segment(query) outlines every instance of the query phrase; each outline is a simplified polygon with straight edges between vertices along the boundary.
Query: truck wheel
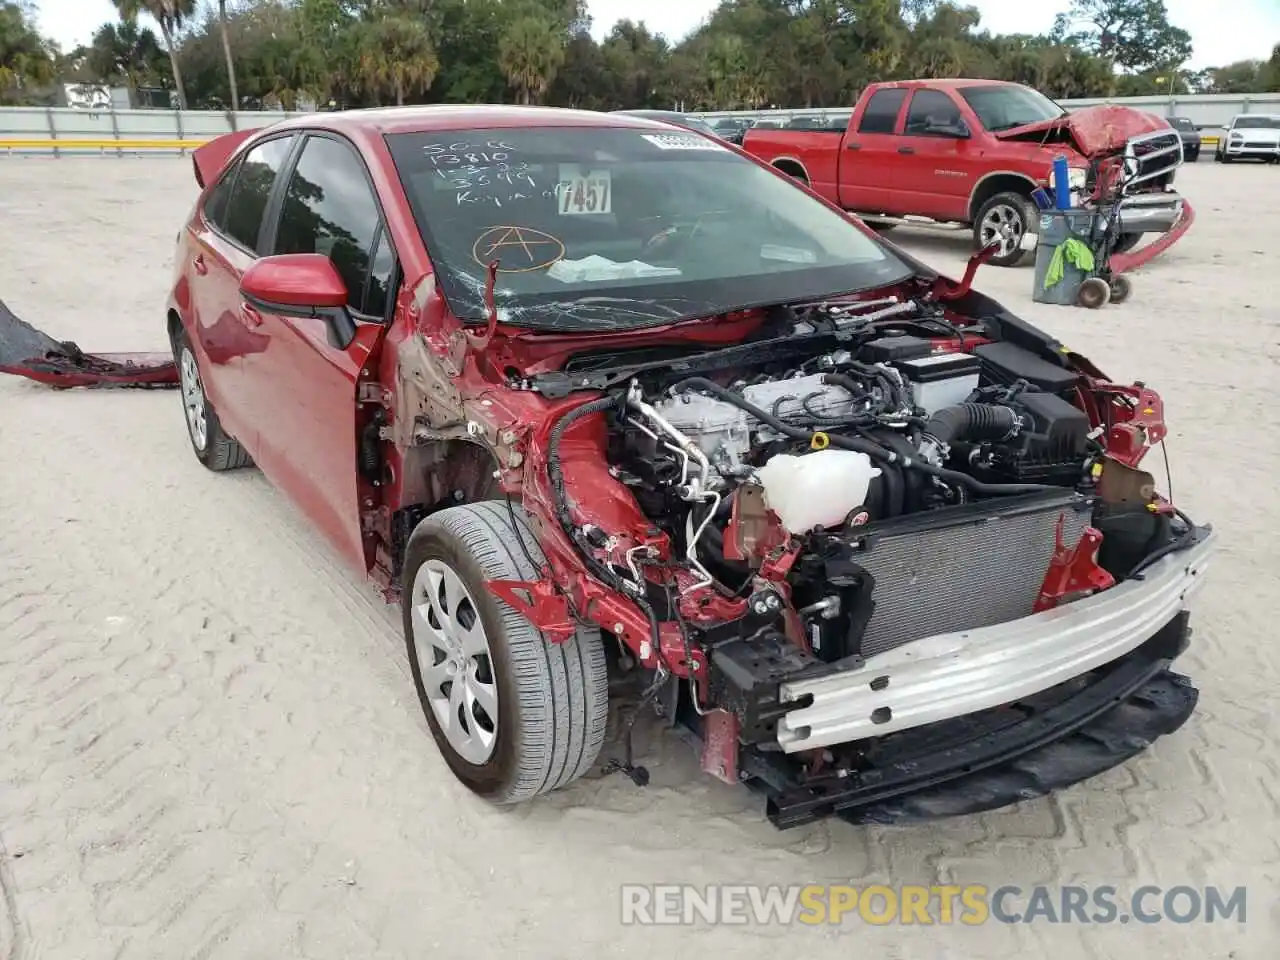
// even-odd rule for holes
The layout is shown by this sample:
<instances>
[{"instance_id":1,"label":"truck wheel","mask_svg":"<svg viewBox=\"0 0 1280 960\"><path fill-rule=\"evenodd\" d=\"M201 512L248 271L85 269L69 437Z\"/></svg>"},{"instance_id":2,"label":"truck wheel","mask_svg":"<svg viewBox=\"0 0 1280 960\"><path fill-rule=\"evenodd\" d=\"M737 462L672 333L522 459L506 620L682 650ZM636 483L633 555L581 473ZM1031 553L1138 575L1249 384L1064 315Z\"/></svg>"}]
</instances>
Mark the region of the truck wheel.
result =
<instances>
[{"instance_id":1,"label":"truck wheel","mask_svg":"<svg viewBox=\"0 0 1280 960\"><path fill-rule=\"evenodd\" d=\"M544 559L521 507L490 501L442 509L416 527L406 547L401 600L404 632L414 683L435 742L455 776L472 791L495 803L516 803L562 786L582 776L596 760L604 739L608 706L607 667L599 632L584 629L563 644L550 641L525 618L487 590L486 581L498 579L537 580Z\"/></svg>"},{"instance_id":2,"label":"truck wheel","mask_svg":"<svg viewBox=\"0 0 1280 960\"><path fill-rule=\"evenodd\" d=\"M189 437L197 459L210 470L220 472L250 466L253 462L243 447L223 430L214 408L204 390L197 361L185 332L180 328L174 336L173 345L175 360L179 372L180 390Z\"/></svg>"},{"instance_id":3,"label":"truck wheel","mask_svg":"<svg viewBox=\"0 0 1280 960\"><path fill-rule=\"evenodd\" d=\"M1003 192L995 195L985 202L979 210L974 226L974 248L980 250L997 240L1000 244L1000 250L989 262L996 266L1013 267L1028 261L1034 255L1034 251L1023 250L1020 245L1025 234L1038 234L1038 216L1036 207L1028 197L1012 192Z\"/></svg>"}]
</instances>

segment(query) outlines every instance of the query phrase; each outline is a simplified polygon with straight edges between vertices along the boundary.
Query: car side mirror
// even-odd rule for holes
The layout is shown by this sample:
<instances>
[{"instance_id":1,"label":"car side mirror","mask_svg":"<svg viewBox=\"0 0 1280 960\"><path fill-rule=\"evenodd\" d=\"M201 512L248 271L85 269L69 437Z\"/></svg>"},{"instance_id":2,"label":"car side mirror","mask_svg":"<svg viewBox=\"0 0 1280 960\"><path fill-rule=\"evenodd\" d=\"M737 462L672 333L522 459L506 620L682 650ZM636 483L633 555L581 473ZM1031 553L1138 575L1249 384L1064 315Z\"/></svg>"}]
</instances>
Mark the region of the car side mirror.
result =
<instances>
[{"instance_id":1,"label":"car side mirror","mask_svg":"<svg viewBox=\"0 0 1280 960\"><path fill-rule=\"evenodd\" d=\"M345 349L354 339L356 330L355 323L347 307L349 293L344 281L330 258L322 254L299 253L268 256L255 261L243 274L240 285L241 296L250 304L262 312L286 316L319 318L325 322L328 343L338 349Z\"/></svg>"}]
</instances>

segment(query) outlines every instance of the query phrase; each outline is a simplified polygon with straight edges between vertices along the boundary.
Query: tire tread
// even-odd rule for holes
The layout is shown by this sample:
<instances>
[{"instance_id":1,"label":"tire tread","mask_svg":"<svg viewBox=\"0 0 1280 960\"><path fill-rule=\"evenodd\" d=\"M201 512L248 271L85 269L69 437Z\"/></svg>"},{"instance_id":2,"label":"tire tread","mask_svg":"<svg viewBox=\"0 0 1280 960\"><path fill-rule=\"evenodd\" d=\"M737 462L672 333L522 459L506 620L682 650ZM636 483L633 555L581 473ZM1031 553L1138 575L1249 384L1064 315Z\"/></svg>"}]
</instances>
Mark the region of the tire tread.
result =
<instances>
[{"instance_id":1,"label":"tire tread","mask_svg":"<svg viewBox=\"0 0 1280 960\"><path fill-rule=\"evenodd\" d=\"M595 632L584 629L564 643L549 642L527 619L502 601L498 601L518 701L517 768L504 788L491 798L497 803L516 803L558 788L582 776L596 760L603 744L607 720L607 667L602 643ZM496 500L448 508L430 516L415 530L414 537L441 532L459 542L489 579L537 579L540 571L530 564L518 536L535 559L541 561L541 552L520 507ZM512 529L513 512L519 529Z\"/></svg>"}]
</instances>

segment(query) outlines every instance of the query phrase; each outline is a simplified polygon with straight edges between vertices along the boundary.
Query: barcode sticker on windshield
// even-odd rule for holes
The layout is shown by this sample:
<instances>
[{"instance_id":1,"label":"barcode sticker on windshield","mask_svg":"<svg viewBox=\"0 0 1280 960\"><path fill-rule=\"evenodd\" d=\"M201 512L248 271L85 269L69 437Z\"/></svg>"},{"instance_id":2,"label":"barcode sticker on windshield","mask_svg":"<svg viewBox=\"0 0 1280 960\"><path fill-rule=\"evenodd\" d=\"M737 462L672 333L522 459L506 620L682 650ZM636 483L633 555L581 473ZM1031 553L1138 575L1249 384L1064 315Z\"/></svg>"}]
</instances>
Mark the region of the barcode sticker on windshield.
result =
<instances>
[{"instance_id":1,"label":"barcode sticker on windshield","mask_svg":"<svg viewBox=\"0 0 1280 960\"><path fill-rule=\"evenodd\" d=\"M708 138L693 135L679 134L648 134L641 137L660 149L667 150L723 150L721 146Z\"/></svg>"},{"instance_id":2,"label":"barcode sticker on windshield","mask_svg":"<svg viewBox=\"0 0 1280 960\"><path fill-rule=\"evenodd\" d=\"M562 215L587 215L611 213L612 191L610 173L606 170L597 170L583 174L576 171L568 175L562 174L557 186L558 196L558 212Z\"/></svg>"}]
</instances>

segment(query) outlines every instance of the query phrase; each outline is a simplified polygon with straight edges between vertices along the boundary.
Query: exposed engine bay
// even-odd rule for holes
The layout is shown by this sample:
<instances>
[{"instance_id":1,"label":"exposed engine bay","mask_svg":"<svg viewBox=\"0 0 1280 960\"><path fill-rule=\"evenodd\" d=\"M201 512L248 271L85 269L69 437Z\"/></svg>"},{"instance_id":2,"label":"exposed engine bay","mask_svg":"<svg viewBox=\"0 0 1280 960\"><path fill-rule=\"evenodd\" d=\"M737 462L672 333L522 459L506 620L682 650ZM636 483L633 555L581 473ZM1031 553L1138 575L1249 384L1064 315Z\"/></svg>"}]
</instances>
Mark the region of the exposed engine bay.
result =
<instances>
[{"instance_id":1,"label":"exposed engine bay","mask_svg":"<svg viewBox=\"0 0 1280 960\"><path fill-rule=\"evenodd\" d=\"M705 685L693 684L692 708L700 714L729 711L744 763L771 754L811 754L838 770L854 769L867 742L841 743L788 721L787 684L860 669L865 662L915 641L1008 623L1111 587L1195 537L1195 525L1156 493L1153 476L1136 468L1145 451L1165 436L1158 396L1141 385L1117 386L1020 333L1012 318L986 325L924 301L888 299L787 309L784 323L756 341L682 358L599 356L569 364L576 388L606 390L606 396L575 408L551 431L550 473L561 525L597 577L636 601L653 621L653 649L664 649L676 677L690 664L706 664ZM628 490L651 525L651 542L669 545L668 554L571 521L557 446L573 420L605 413L608 473ZM890 733L913 725L887 710L870 721ZM679 624L679 657L658 635L671 622ZM541 380L547 390L564 389L563 373Z\"/></svg>"}]
</instances>

